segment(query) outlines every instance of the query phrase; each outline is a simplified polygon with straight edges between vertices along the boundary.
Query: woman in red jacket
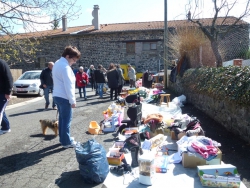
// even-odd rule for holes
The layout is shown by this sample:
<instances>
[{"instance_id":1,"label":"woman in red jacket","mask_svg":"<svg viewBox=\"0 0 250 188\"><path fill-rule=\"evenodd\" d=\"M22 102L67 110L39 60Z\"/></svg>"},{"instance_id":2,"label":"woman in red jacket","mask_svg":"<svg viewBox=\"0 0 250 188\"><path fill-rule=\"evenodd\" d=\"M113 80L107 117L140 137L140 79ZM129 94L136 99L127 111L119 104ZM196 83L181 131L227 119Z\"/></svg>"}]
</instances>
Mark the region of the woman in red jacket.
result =
<instances>
[{"instance_id":1,"label":"woman in red jacket","mask_svg":"<svg viewBox=\"0 0 250 188\"><path fill-rule=\"evenodd\" d=\"M83 90L84 98L86 100L87 100L86 93L86 87L89 81L88 79L88 75L83 71L83 67L82 66L78 69L80 70L76 73L76 82L79 90L80 98L82 98L82 94L81 90Z\"/></svg>"}]
</instances>

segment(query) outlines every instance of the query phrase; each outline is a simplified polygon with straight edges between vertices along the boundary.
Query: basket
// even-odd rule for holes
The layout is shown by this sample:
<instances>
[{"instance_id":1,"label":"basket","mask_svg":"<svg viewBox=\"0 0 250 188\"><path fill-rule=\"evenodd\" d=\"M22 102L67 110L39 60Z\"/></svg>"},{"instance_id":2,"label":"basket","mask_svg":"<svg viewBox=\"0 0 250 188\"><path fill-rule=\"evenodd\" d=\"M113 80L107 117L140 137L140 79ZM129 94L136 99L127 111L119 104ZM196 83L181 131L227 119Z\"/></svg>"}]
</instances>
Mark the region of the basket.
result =
<instances>
[{"instance_id":1,"label":"basket","mask_svg":"<svg viewBox=\"0 0 250 188\"><path fill-rule=\"evenodd\" d=\"M89 125L88 133L89 131L89 133L94 135L99 134L100 128L100 127L96 121L91 121Z\"/></svg>"}]
</instances>

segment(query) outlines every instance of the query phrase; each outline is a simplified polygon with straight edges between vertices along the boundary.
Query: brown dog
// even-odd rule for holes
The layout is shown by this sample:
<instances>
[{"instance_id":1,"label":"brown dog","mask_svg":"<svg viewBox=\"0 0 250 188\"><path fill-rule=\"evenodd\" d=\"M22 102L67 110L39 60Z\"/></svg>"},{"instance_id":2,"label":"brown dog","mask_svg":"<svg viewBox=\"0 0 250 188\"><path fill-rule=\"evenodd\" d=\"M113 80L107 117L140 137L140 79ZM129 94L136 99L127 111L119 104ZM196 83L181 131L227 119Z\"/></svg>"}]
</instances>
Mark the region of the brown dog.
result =
<instances>
[{"instance_id":1,"label":"brown dog","mask_svg":"<svg viewBox=\"0 0 250 188\"><path fill-rule=\"evenodd\" d=\"M45 119L43 120L39 120L40 124L41 122L41 126L43 134L44 135L46 135L47 128L49 128L54 131L54 132L57 137L58 133L58 127L59 125L57 120L53 120Z\"/></svg>"}]
</instances>

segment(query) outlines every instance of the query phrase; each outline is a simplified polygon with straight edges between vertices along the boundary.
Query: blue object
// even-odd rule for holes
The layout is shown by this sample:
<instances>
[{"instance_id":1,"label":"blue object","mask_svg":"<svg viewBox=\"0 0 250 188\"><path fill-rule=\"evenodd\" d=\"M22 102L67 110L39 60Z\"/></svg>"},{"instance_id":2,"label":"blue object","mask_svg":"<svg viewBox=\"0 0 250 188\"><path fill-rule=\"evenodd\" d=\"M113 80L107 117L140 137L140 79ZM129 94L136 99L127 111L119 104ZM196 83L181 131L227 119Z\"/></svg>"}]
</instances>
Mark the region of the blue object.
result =
<instances>
[{"instance_id":1,"label":"blue object","mask_svg":"<svg viewBox=\"0 0 250 188\"><path fill-rule=\"evenodd\" d=\"M109 172L109 166L106 155L106 152L103 146L97 142L93 139L88 140L88 141L77 146L75 150L77 160L79 164L80 172L83 178L84 182L91 184L98 184L104 182Z\"/></svg>"}]
</instances>

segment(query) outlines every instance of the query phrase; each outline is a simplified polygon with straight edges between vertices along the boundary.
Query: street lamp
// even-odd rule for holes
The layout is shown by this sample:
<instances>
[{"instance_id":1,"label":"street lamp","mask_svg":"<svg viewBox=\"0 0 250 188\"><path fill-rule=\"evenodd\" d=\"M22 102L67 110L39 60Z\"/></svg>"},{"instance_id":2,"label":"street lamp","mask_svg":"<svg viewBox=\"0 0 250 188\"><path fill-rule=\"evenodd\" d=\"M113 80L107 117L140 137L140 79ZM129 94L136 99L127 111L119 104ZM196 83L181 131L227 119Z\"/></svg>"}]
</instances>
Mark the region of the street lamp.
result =
<instances>
[{"instance_id":1,"label":"street lamp","mask_svg":"<svg viewBox=\"0 0 250 188\"><path fill-rule=\"evenodd\" d=\"M165 0L164 3L164 58L163 56L164 64L164 88L166 89L168 86L168 33L167 16L167 0Z\"/></svg>"}]
</instances>

